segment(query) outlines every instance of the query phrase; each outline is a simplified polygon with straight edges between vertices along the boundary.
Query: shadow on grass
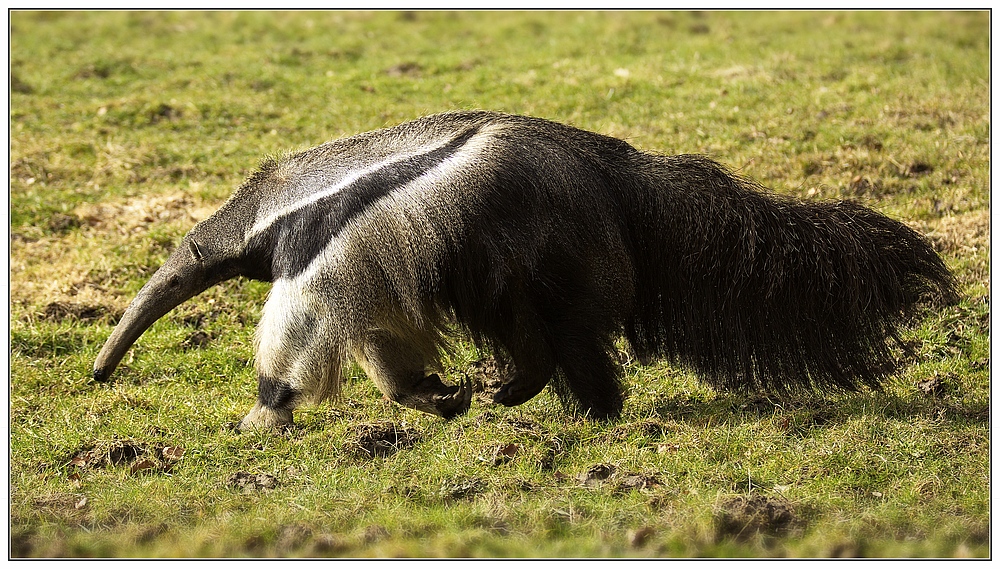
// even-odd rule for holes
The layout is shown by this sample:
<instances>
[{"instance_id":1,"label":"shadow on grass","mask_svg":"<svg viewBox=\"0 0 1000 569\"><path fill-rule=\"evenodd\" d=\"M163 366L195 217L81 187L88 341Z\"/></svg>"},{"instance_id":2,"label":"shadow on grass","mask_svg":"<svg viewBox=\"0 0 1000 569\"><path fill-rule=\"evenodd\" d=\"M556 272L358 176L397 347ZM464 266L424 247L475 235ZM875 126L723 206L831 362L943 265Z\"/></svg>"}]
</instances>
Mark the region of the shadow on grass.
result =
<instances>
[{"instance_id":1,"label":"shadow on grass","mask_svg":"<svg viewBox=\"0 0 1000 569\"><path fill-rule=\"evenodd\" d=\"M769 416L782 416L789 430L793 431L843 423L852 418L877 415L890 419L900 420L922 418L956 424L987 425L990 417L989 403L982 401L966 401L950 395L938 396L915 393L904 396L874 392L829 397L809 394L782 398L758 395L724 395L708 400L685 396L670 397L657 402L654 413L661 418L701 425L728 422L758 421Z\"/></svg>"}]
</instances>

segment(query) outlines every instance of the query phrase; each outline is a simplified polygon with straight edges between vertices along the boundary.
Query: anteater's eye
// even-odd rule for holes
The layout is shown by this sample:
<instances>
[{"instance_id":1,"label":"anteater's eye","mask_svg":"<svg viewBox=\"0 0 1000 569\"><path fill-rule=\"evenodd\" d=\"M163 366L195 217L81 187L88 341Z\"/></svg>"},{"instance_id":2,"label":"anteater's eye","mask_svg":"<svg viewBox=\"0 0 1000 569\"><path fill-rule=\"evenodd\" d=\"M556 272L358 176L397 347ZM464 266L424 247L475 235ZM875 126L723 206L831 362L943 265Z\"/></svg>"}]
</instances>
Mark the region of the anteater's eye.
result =
<instances>
[{"instance_id":1,"label":"anteater's eye","mask_svg":"<svg viewBox=\"0 0 1000 569\"><path fill-rule=\"evenodd\" d=\"M190 240L189 245L190 250L196 261L200 262L203 261L203 256L196 242Z\"/></svg>"}]
</instances>

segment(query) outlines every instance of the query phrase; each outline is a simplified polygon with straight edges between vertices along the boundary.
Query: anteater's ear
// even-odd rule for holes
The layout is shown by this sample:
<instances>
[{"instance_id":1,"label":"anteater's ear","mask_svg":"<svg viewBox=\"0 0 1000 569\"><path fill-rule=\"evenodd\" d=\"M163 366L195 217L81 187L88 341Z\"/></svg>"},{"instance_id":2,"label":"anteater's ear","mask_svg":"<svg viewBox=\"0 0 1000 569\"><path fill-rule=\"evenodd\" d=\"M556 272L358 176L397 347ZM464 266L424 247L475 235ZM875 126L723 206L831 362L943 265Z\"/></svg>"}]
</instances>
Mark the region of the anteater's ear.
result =
<instances>
[{"instance_id":1,"label":"anteater's ear","mask_svg":"<svg viewBox=\"0 0 1000 569\"><path fill-rule=\"evenodd\" d=\"M200 263L204 260L203 256L196 241L192 240L189 243L189 248L195 260Z\"/></svg>"}]
</instances>

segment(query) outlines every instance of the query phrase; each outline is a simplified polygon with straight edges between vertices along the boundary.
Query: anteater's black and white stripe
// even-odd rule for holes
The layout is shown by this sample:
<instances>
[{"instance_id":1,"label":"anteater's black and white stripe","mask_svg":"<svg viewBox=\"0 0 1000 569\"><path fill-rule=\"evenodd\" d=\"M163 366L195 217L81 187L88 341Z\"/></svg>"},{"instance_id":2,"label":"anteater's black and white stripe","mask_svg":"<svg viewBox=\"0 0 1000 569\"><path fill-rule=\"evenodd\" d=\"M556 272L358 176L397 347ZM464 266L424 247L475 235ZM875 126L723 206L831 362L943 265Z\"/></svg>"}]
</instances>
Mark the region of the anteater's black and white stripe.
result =
<instances>
[{"instance_id":1,"label":"anteater's black and white stripe","mask_svg":"<svg viewBox=\"0 0 1000 569\"><path fill-rule=\"evenodd\" d=\"M878 386L895 368L891 350L904 314L923 298L955 296L951 274L921 236L900 223L851 202L804 203L776 196L701 156L658 156L636 150L626 142L539 119L486 112L446 113L339 140L263 164L213 216L195 226L131 304L95 363L95 378L105 380L140 333L170 309L213 284L239 275L274 282L256 334L259 401L242 426L290 424L295 406L335 395L346 358L354 358L387 396L404 405L448 418L469 409L471 385L446 386L433 371L450 334L456 327L503 362L507 375L495 401L514 406L536 396L550 381L565 404L596 417L614 417L622 408L621 372L613 357L615 339L624 336L640 359L664 358L689 367L717 386L740 390Z\"/></svg>"}]
</instances>

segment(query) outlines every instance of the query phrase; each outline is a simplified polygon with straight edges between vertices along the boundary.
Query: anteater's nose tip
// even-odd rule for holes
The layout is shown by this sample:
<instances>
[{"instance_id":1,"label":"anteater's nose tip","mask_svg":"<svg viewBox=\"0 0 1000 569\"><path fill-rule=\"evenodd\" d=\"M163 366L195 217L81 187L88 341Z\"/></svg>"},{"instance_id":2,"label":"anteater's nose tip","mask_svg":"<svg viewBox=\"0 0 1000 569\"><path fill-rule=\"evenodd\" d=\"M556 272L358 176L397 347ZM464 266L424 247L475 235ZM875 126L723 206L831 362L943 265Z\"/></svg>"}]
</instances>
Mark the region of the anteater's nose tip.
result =
<instances>
[{"instance_id":1,"label":"anteater's nose tip","mask_svg":"<svg viewBox=\"0 0 1000 569\"><path fill-rule=\"evenodd\" d=\"M94 381L99 382L103 382L107 380L110 374L107 370L103 369L97 369L95 368L93 372L93 377Z\"/></svg>"}]
</instances>

